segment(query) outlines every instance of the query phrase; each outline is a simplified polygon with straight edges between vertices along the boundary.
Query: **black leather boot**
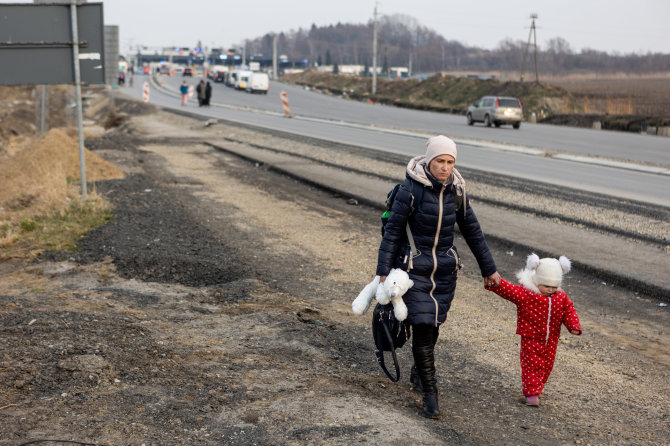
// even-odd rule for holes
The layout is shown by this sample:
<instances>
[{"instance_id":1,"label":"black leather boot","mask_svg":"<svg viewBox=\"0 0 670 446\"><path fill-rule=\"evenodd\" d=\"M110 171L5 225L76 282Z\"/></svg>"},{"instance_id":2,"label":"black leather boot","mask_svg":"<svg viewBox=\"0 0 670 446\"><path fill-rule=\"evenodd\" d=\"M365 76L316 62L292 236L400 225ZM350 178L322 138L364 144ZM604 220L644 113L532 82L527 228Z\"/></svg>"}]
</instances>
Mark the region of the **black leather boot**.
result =
<instances>
[{"instance_id":1,"label":"black leather boot","mask_svg":"<svg viewBox=\"0 0 670 446\"><path fill-rule=\"evenodd\" d=\"M438 418L440 414L438 403L438 399L437 384L435 376L434 355L434 348L431 343L430 345L413 348L413 352L417 373L420 380L423 393L423 415L430 418Z\"/></svg>"},{"instance_id":2,"label":"black leather boot","mask_svg":"<svg viewBox=\"0 0 670 446\"><path fill-rule=\"evenodd\" d=\"M418 393L423 393L423 389L421 383L417 370L416 366L414 363L411 368L410 377L410 382L413 386L413 390Z\"/></svg>"},{"instance_id":3,"label":"black leather boot","mask_svg":"<svg viewBox=\"0 0 670 446\"><path fill-rule=\"evenodd\" d=\"M435 388L434 392L428 392L424 393L423 402L423 412L424 416L434 419L439 419L440 413L438 403L438 398L437 391Z\"/></svg>"}]
</instances>

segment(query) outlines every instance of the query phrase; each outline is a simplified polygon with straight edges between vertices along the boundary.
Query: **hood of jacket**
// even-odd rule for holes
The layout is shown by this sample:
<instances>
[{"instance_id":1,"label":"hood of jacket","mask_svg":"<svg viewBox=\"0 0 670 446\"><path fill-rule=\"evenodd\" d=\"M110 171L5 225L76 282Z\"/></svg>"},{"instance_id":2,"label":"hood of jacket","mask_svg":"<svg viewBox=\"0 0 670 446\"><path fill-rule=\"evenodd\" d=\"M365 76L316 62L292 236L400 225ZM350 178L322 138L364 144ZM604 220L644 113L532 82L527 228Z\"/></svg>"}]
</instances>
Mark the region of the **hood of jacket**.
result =
<instances>
[{"instance_id":1,"label":"hood of jacket","mask_svg":"<svg viewBox=\"0 0 670 446\"><path fill-rule=\"evenodd\" d=\"M534 271L529 269L524 269L520 271L516 275L520 285L538 294L541 294L539 288L535 285L534 280Z\"/></svg>"},{"instance_id":2,"label":"hood of jacket","mask_svg":"<svg viewBox=\"0 0 670 446\"><path fill-rule=\"evenodd\" d=\"M424 155L419 155L410 160L407 166L407 176L425 186L432 188L434 187L433 181L437 182L432 176L429 178L426 167L427 167L425 162L426 156ZM462 205L464 216L466 212L466 184L464 179L455 167L454 168L451 175L445 182L446 185L452 182L456 190L456 194L463 197Z\"/></svg>"}]
</instances>

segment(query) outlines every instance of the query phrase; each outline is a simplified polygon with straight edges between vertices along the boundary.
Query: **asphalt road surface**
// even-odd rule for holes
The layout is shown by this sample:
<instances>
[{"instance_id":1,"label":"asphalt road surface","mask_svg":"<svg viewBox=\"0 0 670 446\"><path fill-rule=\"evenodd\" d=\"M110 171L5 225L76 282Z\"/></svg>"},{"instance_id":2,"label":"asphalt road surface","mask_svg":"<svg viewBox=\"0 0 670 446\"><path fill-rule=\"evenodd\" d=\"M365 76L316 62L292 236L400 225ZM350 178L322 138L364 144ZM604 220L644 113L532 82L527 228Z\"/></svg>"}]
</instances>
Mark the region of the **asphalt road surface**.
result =
<instances>
[{"instance_id":1,"label":"asphalt road surface","mask_svg":"<svg viewBox=\"0 0 670 446\"><path fill-rule=\"evenodd\" d=\"M426 135L444 133L456 139L465 138L459 142L459 164L471 168L619 197L623 199L670 206L670 153L670 139L652 136L524 123L519 131L506 127L497 129L478 126L469 127L462 116L402 109L347 100L316 93L288 85L272 82L268 95L250 94L213 83L212 107L199 108L193 99L186 108L179 105L177 87L183 78L160 76L164 89L152 84L150 98L152 103L218 118L354 145L412 156L423 152ZM607 158L620 161L629 160L661 166L662 173L638 171L639 164L595 165L551 158L555 153ZM287 91L295 119L283 118L279 91ZM141 97L141 85L149 80L148 76L136 75L133 87L121 89L137 98ZM542 148L535 155L530 151L524 152L524 148ZM195 85L200 78L186 78L189 84Z\"/></svg>"}]
</instances>

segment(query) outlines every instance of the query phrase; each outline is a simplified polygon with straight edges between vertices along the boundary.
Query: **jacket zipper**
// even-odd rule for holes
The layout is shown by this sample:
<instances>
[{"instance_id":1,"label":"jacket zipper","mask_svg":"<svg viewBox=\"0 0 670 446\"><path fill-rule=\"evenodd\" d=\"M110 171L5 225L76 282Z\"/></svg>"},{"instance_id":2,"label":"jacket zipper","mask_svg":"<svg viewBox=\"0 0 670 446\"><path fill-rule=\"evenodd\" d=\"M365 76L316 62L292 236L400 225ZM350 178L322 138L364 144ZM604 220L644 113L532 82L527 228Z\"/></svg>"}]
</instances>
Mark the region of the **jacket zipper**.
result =
<instances>
[{"instance_id":1,"label":"jacket zipper","mask_svg":"<svg viewBox=\"0 0 670 446\"><path fill-rule=\"evenodd\" d=\"M438 222L432 250L433 264L434 262L433 270L431 273L430 278L432 285L429 295L433 300L435 304L435 326L438 327L438 318L439 308L438 303L433 294L436 287L434 276L437 268L437 264L436 249L438 244L441 227L443 211L443 193L446 187L443 183L439 196L439 203Z\"/></svg>"},{"instance_id":2,"label":"jacket zipper","mask_svg":"<svg viewBox=\"0 0 670 446\"><path fill-rule=\"evenodd\" d=\"M549 302L546 329L546 334L545 345L549 345L548 344L550 329L551 312L552 304L552 300L550 295L548 298Z\"/></svg>"},{"instance_id":3,"label":"jacket zipper","mask_svg":"<svg viewBox=\"0 0 670 446\"><path fill-rule=\"evenodd\" d=\"M456 265L453 272L455 273L458 272L460 263L460 260L458 255L456 251L453 246L447 251L451 253L456 263Z\"/></svg>"}]
</instances>

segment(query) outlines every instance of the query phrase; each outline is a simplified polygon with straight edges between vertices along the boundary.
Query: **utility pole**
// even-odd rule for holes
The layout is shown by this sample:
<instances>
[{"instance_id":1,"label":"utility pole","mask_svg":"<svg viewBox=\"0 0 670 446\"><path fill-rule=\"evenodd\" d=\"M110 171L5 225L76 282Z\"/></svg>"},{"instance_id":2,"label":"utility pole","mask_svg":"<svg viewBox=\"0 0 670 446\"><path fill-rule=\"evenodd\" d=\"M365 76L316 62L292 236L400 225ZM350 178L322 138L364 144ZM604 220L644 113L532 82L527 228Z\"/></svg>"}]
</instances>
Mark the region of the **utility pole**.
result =
<instances>
[{"instance_id":1,"label":"utility pole","mask_svg":"<svg viewBox=\"0 0 670 446\"><path fill-rule=\"evenodd\" d=\"M533 14L536 16L532 18L532 26L534 38L534 53L535 65L536 79L536 83L539 84L539 76L538 65L537 50L536 31L535 22L535 18L537 18L537 14Z\"/></svg>"},{"instance_id":2,"label":"utility pole","mask_svg":"<svg viewBox=\"0 0 670 446\"><path fill-rule=\"evenodd\" d=\"M274 79L278 79L278 73L277 54L277 47L278 37L276 33L273 37L273 77Z\"/></svg>"},{"instance_id":3,"label":"utility pole","mask_svg":"<svg viewBox=\"0 0 670 446\"><path fill-rule=\"evenodd\" d=\"M530 17L532 21L531 25L527 44L524 55L523 65L521 73L520 82L523 82L524 75L526 68L526 64L531 40L531 36L533 36L534 56L535 61L536 83L539 83L539 76L538 65L537 52L536 31L535 20L539 16L535 13L531 13Z\"/></svg>"},{"instance_id":4,"label":"utility pole","mask_svg":"<svg viewBox=\"0 0 670 446\"><path fill-rule=\"evenodd\" d=\"M444 71L445 69L445 51L444 44L442 44L441 47L441 71Z\"/></svg>"},{"instance_id":5,"label":"utility pole","mask_svg":"<svg viewBox=\"0 0 670 446\"><path fill-rule=\"evenodd\" d=\"M372 95L376 95L377 83L377 78L376 80L377 72L377 3L375 3L374 15L373 30L373 62L372 85Z\"/></svg>"},{"instance_id":6,"label":"utility pole","mask_svg":"<svg viewBox=\"0 0 670 446\"><path fill-rule=\"evenodd\" d=\"M412 52L410 52L409 56L408 73L408 78L411 77L412 73Z\"/></svg>"}]
</instances>

